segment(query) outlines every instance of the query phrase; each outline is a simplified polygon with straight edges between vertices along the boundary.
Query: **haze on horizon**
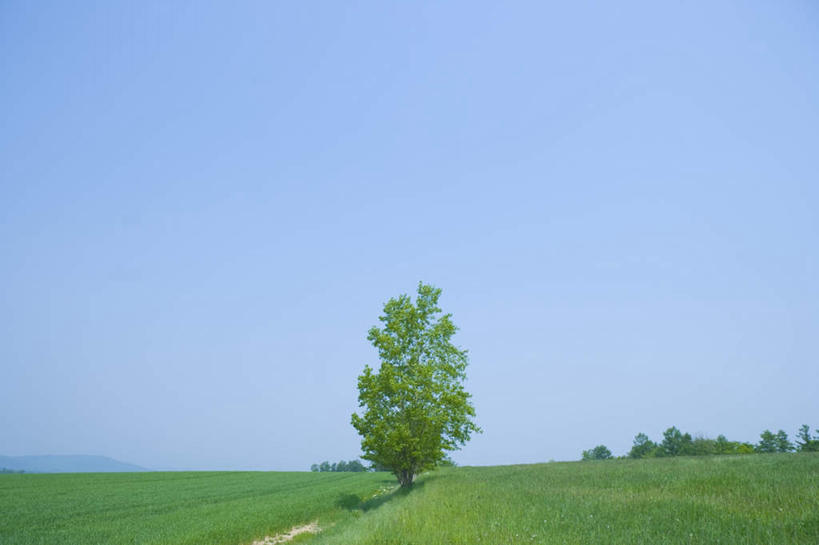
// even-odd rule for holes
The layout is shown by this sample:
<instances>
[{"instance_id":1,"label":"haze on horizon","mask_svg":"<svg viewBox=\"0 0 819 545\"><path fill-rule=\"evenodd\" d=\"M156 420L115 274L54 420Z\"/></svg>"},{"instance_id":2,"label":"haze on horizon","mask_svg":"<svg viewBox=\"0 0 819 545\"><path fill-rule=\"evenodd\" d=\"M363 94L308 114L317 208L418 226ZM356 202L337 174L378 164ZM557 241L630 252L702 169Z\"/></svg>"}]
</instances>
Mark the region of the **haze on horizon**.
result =
<instances>
[{"instance_id":1,"label":"haze on horizon","mask_svg":"<svg viewBox=\"0 0 819 545\"><path fill-rule=\"evenodd\" d=\"M623 455L639 431L658 439L666 427L754 443L763 429L819 428L819 243L819 11L813 2L585 3L322 3L83 3L6 1L0 12L0 455L98 454L150 468L307 470L312 462L353 458L361 451L349 417L357 406L356 378L365 364L377 365L376 352L365 339L386 300L428 282L443 289L441 304L461 329L454 341L470 351L469 384L482 433L452 457L461 465L507 464L579 459L581 451L601 443Z\"/></svg>"}]
</instances>

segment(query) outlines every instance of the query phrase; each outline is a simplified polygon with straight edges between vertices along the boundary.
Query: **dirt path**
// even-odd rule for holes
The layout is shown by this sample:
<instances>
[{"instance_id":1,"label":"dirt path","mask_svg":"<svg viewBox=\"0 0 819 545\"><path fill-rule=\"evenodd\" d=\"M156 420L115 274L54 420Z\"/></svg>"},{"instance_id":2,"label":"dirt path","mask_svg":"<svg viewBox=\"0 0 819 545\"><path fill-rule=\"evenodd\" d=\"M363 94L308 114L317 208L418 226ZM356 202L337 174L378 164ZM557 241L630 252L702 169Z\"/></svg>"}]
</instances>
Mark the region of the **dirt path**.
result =
<instances>
[{"instance_id":1,"label":"dirt path","mask_svg":"<svg viewBox=\"0 0 819 545\"><path fill-rule=\"evenodd\" d=\"M304 533L317 533L321 530L318 525L318 521L314 521L306 525L293 527L289 532L282 534L278 534L274 536L267 536L261 540L254 541L251 545L274 545L288 542L298 535Z\"/></svg>"}]
</instances>

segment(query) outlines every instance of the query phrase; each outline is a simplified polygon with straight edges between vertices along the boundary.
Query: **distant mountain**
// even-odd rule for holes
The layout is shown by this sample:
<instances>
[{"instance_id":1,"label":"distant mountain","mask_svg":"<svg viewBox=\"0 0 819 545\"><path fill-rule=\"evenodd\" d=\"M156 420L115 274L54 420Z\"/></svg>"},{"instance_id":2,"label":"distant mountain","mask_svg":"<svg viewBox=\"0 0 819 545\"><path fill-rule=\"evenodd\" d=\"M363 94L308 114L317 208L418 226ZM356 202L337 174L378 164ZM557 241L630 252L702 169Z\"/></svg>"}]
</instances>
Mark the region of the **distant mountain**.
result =
<instances>
[{"instance_id":1,"label":"distant mountain","mask_svg":"<svg viewBox=\"0 0 819 545\"><path fill-rule=\"evenodd\" d=\"M22 470L27 473L66 473L99 472L135 472L146 471L146 469L132 464L121 462L105 456L81 455L45 455L41 456L18 456L14 457L0 456L0 468L5 468L13 470Z\"/></svg>"}]
</instances>

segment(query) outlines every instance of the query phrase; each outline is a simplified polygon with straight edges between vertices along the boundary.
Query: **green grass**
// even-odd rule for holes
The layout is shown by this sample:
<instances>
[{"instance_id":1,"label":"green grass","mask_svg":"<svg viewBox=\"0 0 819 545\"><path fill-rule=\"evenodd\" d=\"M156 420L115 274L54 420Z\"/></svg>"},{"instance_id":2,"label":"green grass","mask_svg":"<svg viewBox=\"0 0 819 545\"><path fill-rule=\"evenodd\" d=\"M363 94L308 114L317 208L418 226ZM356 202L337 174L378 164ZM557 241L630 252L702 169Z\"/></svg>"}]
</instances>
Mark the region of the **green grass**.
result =
<instances>
[{"instance_id":1,"label":"green grass","mask_svg":"<svg viewBox=\"0 0 819 545\"><path fill-rule=\"evenodd\" d=\"M311 545L370 544L386 545L527 544L718 544L819 544L819 454L788 454L565 463L442 470L422 477L410 494L399 493L379 507L365 512L351 523L337 526L310 541Z\"/></svg>"},{"instance_id":2,"label":"green grass","mask_svg":"<svg viewBox=\"0 0 819 545\"><path fill-rule=\"evenodd\" d=\"M350 473L179 472L169 473L0 475L0 545L100 545L104 544L175 545L242 545L262 537L289 530L292 526L320 519L323 524L338 522L355 515L348 508L391 482L385 474Z\"/></svg>"},{"instance_id":3,"label":"green grass","mask_svg":"<svg viewBox=\"0 0 819 545\"><path fill-rule=\"evenodd\" d=\"M40 475L0 475L0 545L153 544L241 545L316 519L325 530L319 535L298 537L299 545L417 545L590 544L819 544L819 454L782 454L568 463L444 469L422 476L409 494L399 491L376 495L377 490L393 486L395 480L385 474L244 473L176 473Z\"/></svg>"}]
</instances>

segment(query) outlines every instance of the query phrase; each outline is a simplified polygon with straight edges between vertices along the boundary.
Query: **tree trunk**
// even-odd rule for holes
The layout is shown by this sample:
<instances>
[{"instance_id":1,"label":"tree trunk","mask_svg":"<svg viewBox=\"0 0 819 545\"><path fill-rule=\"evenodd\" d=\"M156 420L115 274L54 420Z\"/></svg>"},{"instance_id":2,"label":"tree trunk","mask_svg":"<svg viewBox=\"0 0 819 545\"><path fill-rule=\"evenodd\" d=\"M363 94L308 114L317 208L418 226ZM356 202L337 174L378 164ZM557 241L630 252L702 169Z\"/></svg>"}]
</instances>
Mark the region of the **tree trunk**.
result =
<instances>
[{"instance_id":1,"label":"tree trunk","mask_svg":"<svg viewBox=\"0 0 819 545\"><path fill-rule=\"evenodd\" d=\"M402 488L410 488L413 483L414 475L412 471L404 470L400 470L396 475Z\"/></svg>"}]
</instances>

